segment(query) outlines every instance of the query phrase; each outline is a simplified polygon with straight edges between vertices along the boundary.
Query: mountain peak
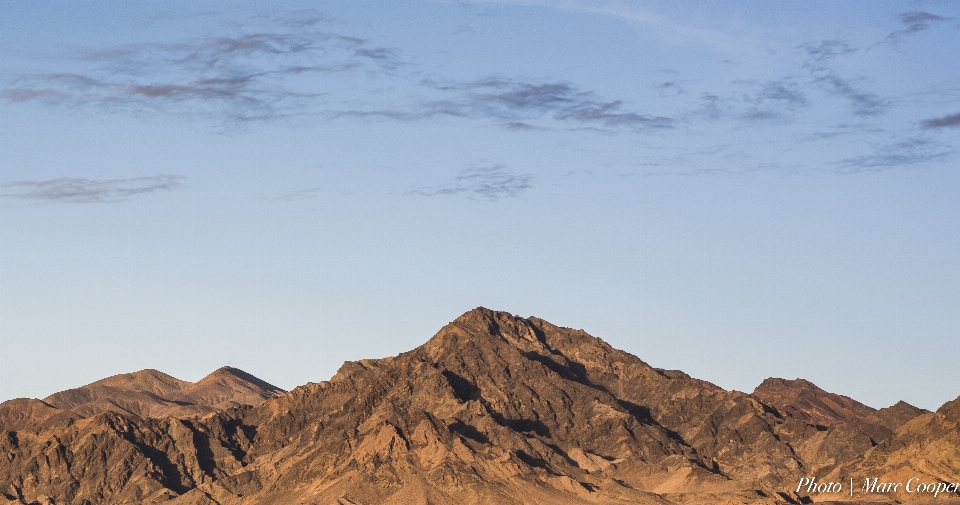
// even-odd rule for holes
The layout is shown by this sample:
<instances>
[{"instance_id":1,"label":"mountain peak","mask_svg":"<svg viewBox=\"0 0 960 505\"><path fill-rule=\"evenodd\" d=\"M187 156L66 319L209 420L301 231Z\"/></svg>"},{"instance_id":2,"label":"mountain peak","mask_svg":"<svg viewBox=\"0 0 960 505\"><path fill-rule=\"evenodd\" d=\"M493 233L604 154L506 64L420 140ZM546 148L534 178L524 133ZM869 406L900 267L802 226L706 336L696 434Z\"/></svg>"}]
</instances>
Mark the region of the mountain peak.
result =
<instances>
[{"instance_id":1,"label":"mountain peak","mask_svg":"<svg viewBox=\"0 0 960 505\"><path fill-rule=\"evenodd\" d=\"M544 351L543 333L535 326L532 321L506 312L495 311L482 307L478 307L461 315L445 326L421 348L435 359L442 355L453 355L463 352L465 347L490 350L505 344L525 352Z\"/></svg>"},{"instance_id":2,"label":"mountain peak","mask_svg":"<svg viewBox=\"0 0 960 505\"><path fill-rule=\"evenodd\" d=\"M59 392L44 398L43 401L58 409L69 409L101 399L112 396L121 391L133 391L155 395L162 396L178 391L191 383L176 378L154 369L145 369L140 371L114 375L94 382L81 387Z\"/></svg>"},{"instance_id":3,"label":"mountain peak","mask_svg":"<svg viewBox=\"0 0 960 505\"><path fill-rule=\"evenodd\" d=\"M457 317L451 324L454 324L488 333L492 335L501 335L503 327L509 328L528 323L526 319L507 312L490 310L484 307L477 307Z\"/></svg>"},{"instance_id":4,"label":"mountain peak","mask_svg":"<svg viewBox=\"0 0 960 505\"><path fill-rule=\"evenodd\" d=\"M235 384L238 382L247 383L268 392L275 393L284 393L284 390L258 378L242 370L228 366L223 366L196 382L197 386L213 383L219 383L225 385Z\"/></svg>"},{"instance_id":5,"label":"mountain peak","mask_svg":"<svg viewBox=\"0 0 960 505\"><path fill-rule=\"evenodd\" d=\"M754 394L777 391L788 390L809 390L823 392L824 390L807 380L799 378L791 380L779 378L769 377L763 381L760 385L755 388Z\"/></svg>"}]
</instances>

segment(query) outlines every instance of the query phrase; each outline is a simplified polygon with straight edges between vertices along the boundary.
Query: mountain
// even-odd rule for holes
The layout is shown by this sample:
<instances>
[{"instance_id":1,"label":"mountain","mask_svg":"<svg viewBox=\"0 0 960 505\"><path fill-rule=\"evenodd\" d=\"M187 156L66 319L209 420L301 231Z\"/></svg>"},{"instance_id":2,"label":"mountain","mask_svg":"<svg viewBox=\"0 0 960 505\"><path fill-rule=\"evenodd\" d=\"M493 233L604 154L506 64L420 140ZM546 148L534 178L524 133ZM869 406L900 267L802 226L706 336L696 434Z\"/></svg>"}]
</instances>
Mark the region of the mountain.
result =
<instances>
[{"instance_id":1,"label":"mountain","mask_svg":"<svg viewBox=\"0 0 960 505\"><path fill-rule=\"evenodd\" d=\"M77 388L57 393L41 400L27 399L15 399L0 404L0 431L19 431L39 426L48 420L65 418L82 419L104 412L116 412L136 417L186 417L208 414L241 405L260 405L263 401L284 391L240 370L229 367L222 367L196 383L180 380L156 370L147 370L114 376Z\"/></svg>"},{"instance_id":2,"label":"mountain","mask_svg":"<svg viewBox=\"0 0 960 505\"><path fill-rule=\"evenodd\" d=\"M394 357L345 363L333 378L266 399L261 405L232 407L204 417L157 418L111 409L84 419L46 420L39 429L7 432L0 442L0 494L11 503L102 504L136 503L203 504L385 504L651 504L798 503L811 498L794 494L799 478L845 470L883 469L915 456L938 458L951 452L935 453L917 441L920 433L934 433L946 444L954 442L953 419L942 413L924 413L904 423L879 444L858 427L859 417L827 425L809 418L813 410L792 412L753 395L727 390L679 372L658 369L579 330L554 326L546 321L478 308L452 321L420 347ZM142 384L141 392L170 396L174 383L157 374L123 382ZM831 416L882 416L841 401ZM953 462L925 469L926 474L949 478ZM786 398L791 387L816 388L807 384L767 384ZM80 393L61 397L85 400L70 409L100 401ZM909 409L899 408L890 417L907 417ZM821 401L838 401L820 388Z\"/></svg>"}]
</instances>

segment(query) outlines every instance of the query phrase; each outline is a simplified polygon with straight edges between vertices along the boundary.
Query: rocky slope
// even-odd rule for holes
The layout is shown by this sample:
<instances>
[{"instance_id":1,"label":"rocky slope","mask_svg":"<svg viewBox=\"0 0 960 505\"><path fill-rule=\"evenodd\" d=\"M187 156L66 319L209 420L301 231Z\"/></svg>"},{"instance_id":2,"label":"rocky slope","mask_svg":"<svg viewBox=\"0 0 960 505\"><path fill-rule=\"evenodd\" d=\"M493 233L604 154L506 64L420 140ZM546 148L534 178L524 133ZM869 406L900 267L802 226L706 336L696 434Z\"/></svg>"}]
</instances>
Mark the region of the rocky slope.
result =
<instances>
[{"instance_id":1,"label":"rocky slope","mask_svg":"<svg viewBox=\"0 0 960 505\"><path fill-rule=\"evenodd\" d=\"M0 403L0 432L13 431L20 431L34 427L61 412L62 411L40 400L24 398L19 398Z\"/></svg>"},{"instance_id":2,"label":"rocky slope","mask_svg":"<svg viewBox=\"0 0 960 505\"><path fill-rule=\"evenodd\" d=\"M117 504L121 503L220 504L646 504L788 503L805 498L792 493L800 477L869 470L948 454L930 452L919 437L932 433L957 450L954 413L924 413L896 428L879 444L849 420L829 426L747 394L728 391L679 372L660 370L583 332L480 308L462 315L417 349L395 357L346 363L330 381L306 385L253 406L233 407L205 417L157 419L122 411L102 412L85 419L48 419L38 429L6 432L0 442L0 496L13 503ZM950 478L955 462L923 467L927 475ZM158 397L172 383L154 377L145 382ZM80 397L86 406L99 400L80 394L57 398L66 405Z\"/></svg>"}]
</instances>

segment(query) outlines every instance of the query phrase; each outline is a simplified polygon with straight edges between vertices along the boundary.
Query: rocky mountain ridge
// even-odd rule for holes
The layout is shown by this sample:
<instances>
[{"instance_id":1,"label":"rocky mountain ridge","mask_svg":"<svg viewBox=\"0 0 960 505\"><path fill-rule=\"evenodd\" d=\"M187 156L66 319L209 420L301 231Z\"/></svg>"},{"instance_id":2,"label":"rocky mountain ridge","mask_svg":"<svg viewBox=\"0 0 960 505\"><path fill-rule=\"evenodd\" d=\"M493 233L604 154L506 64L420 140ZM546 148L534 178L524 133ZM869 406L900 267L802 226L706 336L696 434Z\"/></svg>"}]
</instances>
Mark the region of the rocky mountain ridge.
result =
<instances>
[{"instance_id":1,"label":"rocky mountain ridge","mask_svg":"<svg viewBox=\"0 0 960 505\"><path fill-rule=\"evenodd\" d=\"M48 420L35 429L6 431L0 441L0 496L11 503L102 504L126 503L215 504L602 504L797 503L843 497L796 494L799 478L876 474L896 477L911 472L929 479L957 479L959 399L932 413L900 405L877 411L804 382L768 380L753 394L728 391L680 372L658 369L579 330L557 327L545 321L477 308L457 318L420 347L394 357L345 363L330 381L308 384L254 406L233 407L202 417L146 417L128 412L101 412L83 419ZM889 493L888 499L917 499Z\"/></svg>"}]
</instances>

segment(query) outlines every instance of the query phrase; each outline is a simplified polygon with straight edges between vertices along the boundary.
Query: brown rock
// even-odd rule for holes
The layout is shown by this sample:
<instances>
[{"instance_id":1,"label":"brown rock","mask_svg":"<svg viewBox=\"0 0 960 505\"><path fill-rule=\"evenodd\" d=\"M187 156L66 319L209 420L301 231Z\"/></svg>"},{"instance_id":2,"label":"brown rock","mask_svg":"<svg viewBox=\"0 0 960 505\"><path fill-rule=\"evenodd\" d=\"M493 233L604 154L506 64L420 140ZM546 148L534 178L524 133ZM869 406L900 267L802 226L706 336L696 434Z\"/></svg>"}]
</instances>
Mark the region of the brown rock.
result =
<instances>
[{"instance_id":1,"label":"brown rock","mask_svg":"<svg viewBox=\"0 0 960 505\"><path fill-rule=\"evenodd\" d=\"M13 431L19 431L31 427L36 426L55 415L60 411L58 409L40 400L24 398L19 398L0 403L0 432Z\"/></svg>"}]
</instances>

